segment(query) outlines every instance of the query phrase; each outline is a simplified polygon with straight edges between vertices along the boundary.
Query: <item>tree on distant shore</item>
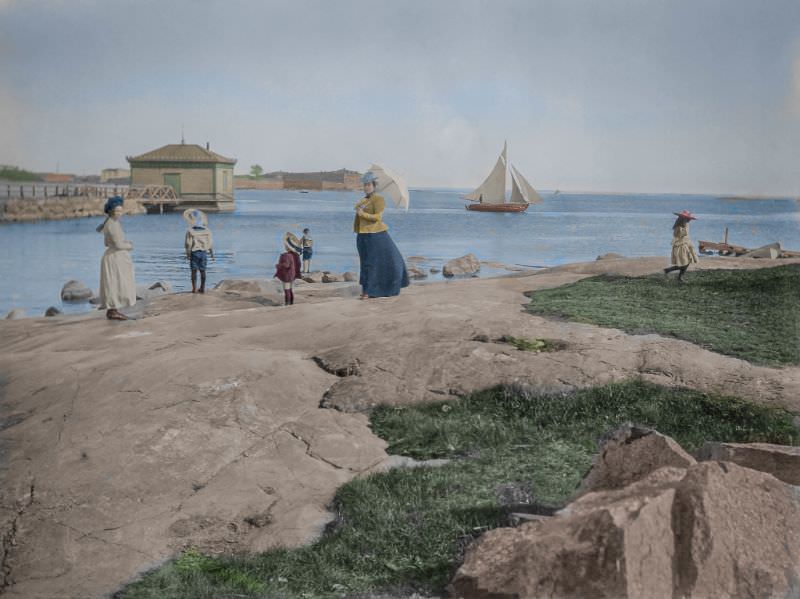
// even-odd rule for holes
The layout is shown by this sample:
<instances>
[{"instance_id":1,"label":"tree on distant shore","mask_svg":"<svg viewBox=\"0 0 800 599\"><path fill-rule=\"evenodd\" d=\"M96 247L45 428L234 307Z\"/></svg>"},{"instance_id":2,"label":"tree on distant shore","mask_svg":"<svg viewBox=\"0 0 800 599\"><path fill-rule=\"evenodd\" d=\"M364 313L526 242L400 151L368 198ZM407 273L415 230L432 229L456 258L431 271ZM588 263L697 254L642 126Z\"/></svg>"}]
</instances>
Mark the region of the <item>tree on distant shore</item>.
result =
<instances>
[{"instance_id":1,"label":"tree on distant shore","mask_svg":"<svg viewBox=\"0 0 800 599\"><path fill-rule=\"evenodd\" d=\"M255 178L260 178L264 171L262 167L257 164L255 164L250 167L250 177Z\"/></svg>"},{"instance_id":2,"label":"tree on distant shore","mask_svg":"<svg viewBox=\"0 0 800 599\"><path fill-rule=\"evenodd\" d=\"M4 165L0 165L0 180L9 181L40 181L41 179L40 175L14 166Z\"/></svg>"}]
</instances>

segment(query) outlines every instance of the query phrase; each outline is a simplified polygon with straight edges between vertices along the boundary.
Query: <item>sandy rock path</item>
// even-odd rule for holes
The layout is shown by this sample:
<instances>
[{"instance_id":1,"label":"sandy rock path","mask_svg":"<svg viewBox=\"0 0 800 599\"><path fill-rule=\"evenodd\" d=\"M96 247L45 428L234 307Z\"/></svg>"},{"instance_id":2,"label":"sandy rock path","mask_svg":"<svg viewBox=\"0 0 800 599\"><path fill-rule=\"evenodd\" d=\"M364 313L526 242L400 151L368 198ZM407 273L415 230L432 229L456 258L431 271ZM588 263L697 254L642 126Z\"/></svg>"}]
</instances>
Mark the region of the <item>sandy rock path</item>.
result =
<instances>
[{"instance_id":1,"label":"sandy rock path","mask_svg":"<svg viewBox=\"0 0 800 599\"><path fill-rule=\"evenodd\" d=\"M561 285L600 271L641 274L663 267L661 259L610 260L519 277L414 285L399 297L359 302L348 285L301 287L294 308L271 307L264 297L218 292L200 296L181 294L153 299L139 320L114 324L97 315L0 322L0 529L3 588L9 598L101 597L190 544L210 553L262 550L279 545L298 546L319 534L330 517L326 509L338 485L382 466L385 444L371 433L363 410L377 404L435 400L501 383L518 383L546 390L566 390L639 375L657 382L735 394L800 411L800 368L768 369L709 352L691 344L654 335L632 336L613 330L531 316L523 311L524 291ZM566 349L546 355L521 352L495 340L506 334L562 340ZM703 260L704 267L754 266L755 261Z\"/></svg>"}]
</instances>

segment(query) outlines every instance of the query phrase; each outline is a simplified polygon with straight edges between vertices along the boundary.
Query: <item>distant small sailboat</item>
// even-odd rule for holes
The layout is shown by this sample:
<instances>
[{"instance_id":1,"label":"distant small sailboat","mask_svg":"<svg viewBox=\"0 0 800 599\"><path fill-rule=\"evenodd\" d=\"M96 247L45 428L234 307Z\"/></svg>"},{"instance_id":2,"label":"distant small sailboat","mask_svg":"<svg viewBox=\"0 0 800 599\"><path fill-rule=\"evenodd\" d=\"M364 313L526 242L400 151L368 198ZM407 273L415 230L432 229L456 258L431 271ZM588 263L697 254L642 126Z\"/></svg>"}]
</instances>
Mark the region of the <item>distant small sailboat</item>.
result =
<instances>
[{"instance_id":1,"label":"distant small sailboat","mask_svg":"<svg viewBox=\"0 0 800 599\"><path fill-rule=\"evenodd\" d=\"M493 170L479 187L464 197L476 203L466 205L466 210L492 212L522 212L526 210L529 204L543 202L542 198L530 184L513 165L509 166L512 183L512 191L510 200L506 201L505 192L507 156L507 143L504 147Z\"/></svg>"}]
</instances>

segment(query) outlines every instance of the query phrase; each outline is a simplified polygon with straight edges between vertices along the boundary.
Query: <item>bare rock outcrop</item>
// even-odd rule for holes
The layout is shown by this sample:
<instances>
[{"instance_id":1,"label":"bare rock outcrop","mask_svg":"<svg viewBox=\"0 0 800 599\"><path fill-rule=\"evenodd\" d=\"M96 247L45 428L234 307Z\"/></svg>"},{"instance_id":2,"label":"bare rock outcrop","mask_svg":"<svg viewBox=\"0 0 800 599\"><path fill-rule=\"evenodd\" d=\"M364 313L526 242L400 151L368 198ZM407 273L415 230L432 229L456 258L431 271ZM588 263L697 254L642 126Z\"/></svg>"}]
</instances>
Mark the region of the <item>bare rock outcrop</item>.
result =
<instances>
[{"instance_id":1,"label":"bare rock outcrop","mask_svg":"<svg viewBox=\"0 0 800 599\"><path fill-rule=\"evenodd\" d=\"M474 254L471 253L464 256L450 260L443 266L443 275L446 277L469 275L478 272L480 269L480 262Z\"/></svg>"},{"instance_id":2,"label":"bare rock outcrop","mask_svg":"<svg viewBox=\"0 0 800 599\"><path fill-rule=\"evenodd\" d=\"M620 598L649 597L670 599L674 597L794 597L800 593L800 495L795 488L769 474L723 461L692 463L691 457L686 467L667 465L653 470L622 488L587 492L549 519L526 523L517 528L496 529L485 534L470 548L451 585L451 595L465 598ZM627 444L613 445L613 452L629 458L618 462L603 461L603 468L622 463L627 473L645 470L654 446L655 454L686 462L686 454L672 450L675 441L652 432ZM637 454L646 462L639 468L632 468L624 462L637 460ZM621 476L602 480L624 480Z\"/></svg>"},{"instance_id":3,"label":"bare rock outcrop","mask_svg":"<svg viewBox=\"0 0 800 599\"><path fill-rule=\"evenodd\" d=\"M744 467L771 474L786 483L793 485L800 485L800 447L796 447L762 443L743 444L733 443L708 443L696 453L697 459L702 461L713 460L732 462Z\"/></svg>"},{"instance_id":4,"label":"bare rock outcrop","mask_svg":"<svg viewBox=\"0 0 800 599\"><path fill-rule=\"evenodd\" d=\"M226 292L249 293L256 294L264 292L259 282L254 280L244 280L226 279L219 282L214 288L216 290Z\"/></svg>"}]
</instances>

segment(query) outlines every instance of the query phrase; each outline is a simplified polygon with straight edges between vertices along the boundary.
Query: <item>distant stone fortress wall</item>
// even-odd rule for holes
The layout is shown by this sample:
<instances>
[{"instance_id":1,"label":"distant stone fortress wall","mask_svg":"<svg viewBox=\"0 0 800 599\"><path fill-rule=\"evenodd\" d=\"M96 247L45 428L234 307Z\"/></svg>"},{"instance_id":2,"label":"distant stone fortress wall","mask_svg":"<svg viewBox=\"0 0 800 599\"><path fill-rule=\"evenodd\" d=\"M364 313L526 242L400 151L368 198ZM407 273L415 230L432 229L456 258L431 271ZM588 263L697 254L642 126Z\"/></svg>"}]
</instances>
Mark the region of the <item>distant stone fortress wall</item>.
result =
<instances>
[{"instance_id":1,"label":"distant stone fortress wall","mask_svg":"<svg viewBox=\"0 0 800 599\"><path fill-rule=\"evenodd\" d=\"M269 173L257 179L246 176L236 176L235 181L235 188L240 189L280 189L303 190L361 190L360 173L343 169L338 171L326 172L292 173L288 172L277 172Z\"/></svg>"}]
</instances>

